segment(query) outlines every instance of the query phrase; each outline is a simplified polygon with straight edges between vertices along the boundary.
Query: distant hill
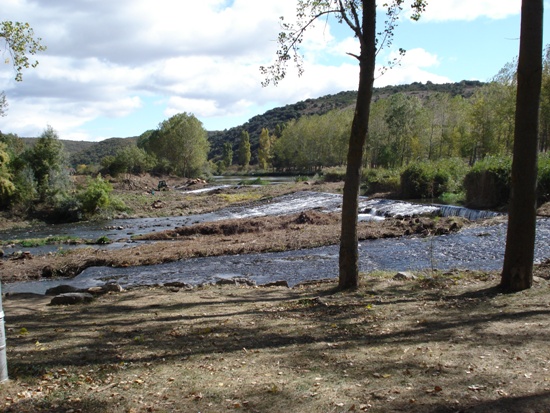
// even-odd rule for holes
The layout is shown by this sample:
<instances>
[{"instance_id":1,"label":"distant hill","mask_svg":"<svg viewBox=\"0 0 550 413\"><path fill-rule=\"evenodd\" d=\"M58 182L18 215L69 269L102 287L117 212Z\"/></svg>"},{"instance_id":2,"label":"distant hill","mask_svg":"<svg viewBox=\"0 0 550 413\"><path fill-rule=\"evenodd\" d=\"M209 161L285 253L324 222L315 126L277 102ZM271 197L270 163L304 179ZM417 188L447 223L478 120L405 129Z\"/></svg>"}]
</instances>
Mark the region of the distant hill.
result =
<instances>
[{"instance_id":1,"label":"distant hill","mask_svg":"<svg viewBox=\"0 0 550 413\"><path fill-rule=\"evenodd\" d=\"M109 138L99 142L79 141L66 140L60 139L69 158L69 162L72 166L76 166L80 164L100 164L101 160L106 156L115 155L119 149L129 145L135 145L137 141L138 137L130 137L126 138ZM32 147L36 143L38 138L21 138L27 146Z\"/></svg>"},{"instance_id":2,"label":"distant hill","mask_svg":"<svg viewBox=\"0 0 550 413\"><path fill-rule=\"evenodd\" d=\"M209 138L211 145L210 158L222 155L224 142L232 142L235 155L237 150L242 130L246 130L250 134L251 149L254 162L258 146L259 138L262 128L266 128L272 133L278 125L282 125L290 120L299 118L305 115L317 114L321 115L335 109L342 109L354 106L357 96L357 91L346 91L335 94L329 95L314 99L309 99L270 110L261 115L255 116L242 125L222 131L209 131ZM462 81L457 83L437 84L429 82L425 84L417 82L408 85L388 86L381 88L375 88L373 95L374 100L385 98L393 94L402 93L418 96L423 99L434 93L448 93L454 96L460 95L466 98L470 97L476 89L481 87L484 83L477 81Z\"/></svg>"},{"instance_id":3,"label":"distant hill","mask_svg":"<svg viewBox=\"0 0 550 413\"><path fill-rule=\"evenodd\" d=\"M262 129L267 128L272 134L278 125L282 125L289 121L306 115L323 114L335 109L342 109L354 106L357 96L357 91L344 91L336 94L328 95L313 99L309 99L269 110L261 115L256 115L243 124L223 131L209 131L208 135L211 146L209 158L221 156L224 142L232 142L236 157L240 137L242 130L249 131L253 161L255 162L260 134ZM454 96L458 95L468 98L479 88L485 84L478 81L462 81L457 83L437 84L429 82L425 84L417 82L406 85L389 86L373 89L373 100L385 98L397 93L404 93L424 98L434 93L448 93ZM118 149L127 145L136 145L137 137L112 138L97 142L61 140L65 146L73 166L80 164L99 164L102 158L109 155L114 155ZM36 138L23 138L28 145L32 145L36 142Z\"/></svg>"},{"instance_id":4,"label":"distant hill","mask_svg":"<svg viewBox=\"0 0 550 413\"><path fill-rule=\"evenodd\" d=\"M118 150L126 146L135 145L137 141L137 137L130 137L128 138L111 138L95 143L88 147L81 147L83 149L70 155L70 163L75 166L81 164L100 164L102 159L107 156L114 156Z\"/></svg>"},{"instance_id":5,"label":"distant hill","mask_svg":"<svg viewBox=\"0 0 550 413\"><path fill-rule=\"evenodd\" d=\"M63 140L59 140L63 143L65 150L70 156L81 151L86 150L96 145L96 142L81 141ZM38 138L21 138L27 146L32 147L36 142Z\"/></svg>"}]
</instances>

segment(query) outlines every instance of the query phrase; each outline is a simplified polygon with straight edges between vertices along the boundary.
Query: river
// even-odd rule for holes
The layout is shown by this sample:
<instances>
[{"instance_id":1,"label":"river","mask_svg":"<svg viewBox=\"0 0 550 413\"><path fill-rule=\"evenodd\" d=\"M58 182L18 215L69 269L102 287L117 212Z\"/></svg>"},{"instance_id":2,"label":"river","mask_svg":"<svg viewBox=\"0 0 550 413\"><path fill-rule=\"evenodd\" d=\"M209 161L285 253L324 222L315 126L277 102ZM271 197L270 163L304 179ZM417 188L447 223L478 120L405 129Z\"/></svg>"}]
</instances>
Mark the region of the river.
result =
<instances>
[{"instance_id":1,"label":"river","mask_svg":"<svg viewBox=\"0 0 550 413\"><path fill-rule=\"evenodd\" d=\"M291 285L304 281L322 278L336 278L338 271L338 246L332 246L305 250L284 252L188 259L171 263L151 266L120 268L99 267L89 268L72 280L45 280L22 283L7 284L2 289L7 292L27 292L44 293L46 289L61 284L70 284L78 288L82 288L99 285L111 281L120 283L124 287L147 284L160 284L177 281L192 284L214 282L220 278L245 277L260 284L277 280L285 280ZM503 260L506 229L505 222L496 225L467 228L455 234L427 238L409 237L363 241L360 245L360 271L386 270L469 269L491 270L500 268ZM162 230L194 223L221 219L294 213L308 209L327 211L339 210L341 203L341 195L305 191L277 198L253 208L227 208L215 213L183 217L109 221L99 224L85 224L50 227L32 232L33 237L46 233L87 234L91 238L106 234L121 237L119 245L100 248L119 248L134 245L127 237L133 234ZM361 198L362 219L381 219L385 216L395 216L417 213L436 213L448 207ZM540 262L550 258L550 220L541 217L537 222L536 261ZM481 212L452 207L447 213L454 215L472 214L478 217ZM0 237L14 237L13 231ZM123 229L105 230L106 227Z\"/></svg>"}]
</instances>

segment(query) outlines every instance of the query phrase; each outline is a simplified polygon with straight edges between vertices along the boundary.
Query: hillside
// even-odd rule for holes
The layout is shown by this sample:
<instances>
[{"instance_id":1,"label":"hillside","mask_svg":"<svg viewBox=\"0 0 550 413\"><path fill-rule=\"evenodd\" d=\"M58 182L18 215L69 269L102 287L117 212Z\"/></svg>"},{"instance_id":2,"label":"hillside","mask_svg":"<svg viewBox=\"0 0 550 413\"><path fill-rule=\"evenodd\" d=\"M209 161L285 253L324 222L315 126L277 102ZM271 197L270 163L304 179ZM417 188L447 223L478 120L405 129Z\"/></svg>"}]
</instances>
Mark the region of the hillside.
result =
<instances>
[{"instance_id":1,"label":"hillside","mask_svg":"<svg viewBox=\"0 0 550 413\"><path fill-rule=\"evenodd\" d=\"M242 129L249 132L254 164L257 151L259 137L262 129L266 128L273 133L278 125L282 125L293 119L297 119L303 116L317 114L321 115L335 109L342 109L354 106L357 95L357 91L343 91L338 93L309 99L269 110L263 114L254 116L245 123L235 127L221 131L209 131L208 135L211 147L209 157L211 159L221 156L223 144L231 141L236 155ZM122 147L136 143L138 137L112 138L96 142L62 140L69 155L70 161L73 166L80 164L99 164L102 158L109 155L113 155ZM434 93L449 93L454 96L459 95L467 98L471 96L477 88L481 87L484 83L477 81L463 81L456 83L440 84L415 82L407 85L388 86L381 88L374 88L373 99L377 100L398 93L404 93L424 98ZM23 138L28 145L34 145L35 138Z\"/></svg>"},{"instance_id":2,"label":"hillside","mask_svg":"<svg viewBox=\"0 0 550 413\"><path fill-rule=\"evenodd\" d=\"M70 161L72 165L85 164L99 164L104 157L115 155L118 150L129 145L135 145L137 141L137 137L132 137L128 138L111 138L99 142L93 143L93 145L89 147L84 147L81 151L71 154Z\"/></svg>"},{"instance_id":3,"label":"hillside","mask_svg":"<svg viewBox=\"0 0 550 413\"><path fill-rule=\"evenodd\" d=\"M63 144L65 150L69 156L91 148L97 144L96 142L80 141L64 140L60 140ZM38 138L21 138L27 146L32 147L36 142Z\"/></svg>"},{"instance_id":4,"label":"hillside","mask_svg":"<svg viewBox=\"0 0 550 413\"><path fill-rule=\"evenodd\" d=\"M299 118L304 115L323 114L335 109L343 109L354 105L357 97L357 91L346 91L335 94L328 95L314 99L309 99L270 110L261 115L254 116L245 124L222 131L209 131L209 138L211 145L210 158L221 156L223 143L232 141L234 151L236 152L242 130L246 130L250 136L251 148L253 156L253 163L257 152L259 138L262 128L268 128L272 133L278 125L282 125L290 120ZM417 82L406 85L388 86L381 88L375 88L373 95L374 100L385 98L393 94L402 93L413 95L424 98L434 93L449 93L453 96L461 95L466 98L470 97L477 88L481 87L484 83L477 81L462 81L458 83L436 84L429 82L425 84Z\"/></svg>"}]
</instances>

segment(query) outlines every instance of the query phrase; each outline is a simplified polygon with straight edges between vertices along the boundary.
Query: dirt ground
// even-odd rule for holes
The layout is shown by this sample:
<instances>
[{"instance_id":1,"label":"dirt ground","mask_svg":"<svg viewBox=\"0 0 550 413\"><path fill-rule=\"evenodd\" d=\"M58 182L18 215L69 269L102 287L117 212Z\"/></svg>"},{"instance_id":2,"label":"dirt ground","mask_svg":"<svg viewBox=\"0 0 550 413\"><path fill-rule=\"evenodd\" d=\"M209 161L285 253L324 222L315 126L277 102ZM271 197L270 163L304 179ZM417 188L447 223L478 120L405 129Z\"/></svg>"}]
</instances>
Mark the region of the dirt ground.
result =
<instances>
[{"instance_id":1,"label":"dirt ground","mask_svg":"<svg viewBox=\"0 0 550 413\"><path fill-rule=\"evenodd\" d=\"M276 287L212 286L190 289L179 287L146 287L100 296L88 304L72 306L50 306L50 297L25 294L3 296L8 364L10 380L0 385L0 412L102 413L181 412L439 412L517 413L550 412L550 262L537 267L534 288L517 294L504 295L497 292L498 274L477 272L421 273L414 279L396 280L393 273L362 274L361 287L353 292L336 292L334 281L288 288ZM201 224L149 236L162 242L119 251L80 250L76 252L5 261L0 270L3 281L41 277L45 270L71 276L91 265L131 266L169 261L186 257L302 248L338 242L339 216L312 211L288 216ZM296 185L263 188L231 189L213 195L188 197L174 190L154 195L145 190L143 182L116 187L137 216L186 214L203 212L231 204L247 204L304 188ZM421 218L361 224L359 231L361 239L417 234L421 236L456 230L469 223L459 220ZM337 185L322 191L340 191ZM151 207L160 198L160 208Z\"/></svg>"},{"instance_id":2,"label":"dirt ground","mask_svg":"<svg viewBox=\"0 0 550 413\"><path fill-rule=\"evenodd\" d=\"M502 295L493 287L499 282L494 273L424 273L414 280L396 281L391 273L363 275L361 288L353 292L336 292L333 282L291 288L207 287L191 290L170 287L144 288L101 296L90 304L61 307L48 306L49 297L26 295L6 297L4 303L10 381L0 384L0 405L4 412L104 413L179 412L484 412L530 413L550 411L550 290L548 266L540 266L532 289L516 294Z\"/></svg>"}]
</instances>

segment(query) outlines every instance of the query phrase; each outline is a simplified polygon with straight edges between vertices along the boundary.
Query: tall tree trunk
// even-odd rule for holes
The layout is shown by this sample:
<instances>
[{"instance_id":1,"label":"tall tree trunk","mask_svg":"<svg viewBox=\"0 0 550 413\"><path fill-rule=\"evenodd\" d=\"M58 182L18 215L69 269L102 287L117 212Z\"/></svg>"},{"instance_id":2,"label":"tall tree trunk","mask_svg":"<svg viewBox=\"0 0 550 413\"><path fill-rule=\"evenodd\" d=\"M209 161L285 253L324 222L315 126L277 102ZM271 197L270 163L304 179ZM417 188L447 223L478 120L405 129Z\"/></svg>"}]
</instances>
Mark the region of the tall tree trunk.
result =
<instances>
[{"instance_id":1,"label":"tall tree trunk","mask_svg":"<svg viewBox=\"0 0 550 413\"><path fill-rule=\"evenodd\" d=\"M520 49L518 63L518 74L514 139L511 192L505 256L500 285L504 291L513 292L531 288L532 278L536 221L537 140L540 95L541 91L542 61L543 5L543 0L522 0Z\"/></svg>"},{"instance_id":2,"label":"tall tree trunk","mask_svg":"<svg viewBox=\"0 0 550 413\"><path fill-rule=\"evenodd\" d=\"M339 259L339 289L345 289L356 288L359 283L358 241L357 233L358 203L363 152L368 132L370 108L373 90L376 50L376 0L363 0L361 52L359 57L360 67L358 93L348 150L346 176L343 195L340 250Z\"/></svg>"}]
</instances>

